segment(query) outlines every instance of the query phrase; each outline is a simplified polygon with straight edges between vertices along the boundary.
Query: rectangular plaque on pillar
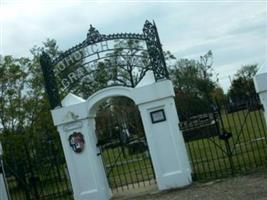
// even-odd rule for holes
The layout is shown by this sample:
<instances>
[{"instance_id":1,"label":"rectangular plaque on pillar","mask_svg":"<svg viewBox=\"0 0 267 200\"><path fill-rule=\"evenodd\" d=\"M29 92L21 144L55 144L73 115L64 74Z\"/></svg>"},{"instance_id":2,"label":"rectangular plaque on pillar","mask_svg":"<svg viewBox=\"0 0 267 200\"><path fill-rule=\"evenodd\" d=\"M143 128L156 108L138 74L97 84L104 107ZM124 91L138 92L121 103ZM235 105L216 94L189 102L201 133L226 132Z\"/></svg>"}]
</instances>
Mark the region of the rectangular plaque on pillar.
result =
<instances>
[{"instance_id":1,"label":"rectangular plaque on pillar","mask_svg":"<svg viewBox=\"0 0 267 200\"><path fill-rule=\"evenodd\" d=\"M150 112L151 120L153 124L156 123L162 122L167 120L166 119L165 113L163 109L160 109L152 112Z\"/></svg>"}]
</instances>

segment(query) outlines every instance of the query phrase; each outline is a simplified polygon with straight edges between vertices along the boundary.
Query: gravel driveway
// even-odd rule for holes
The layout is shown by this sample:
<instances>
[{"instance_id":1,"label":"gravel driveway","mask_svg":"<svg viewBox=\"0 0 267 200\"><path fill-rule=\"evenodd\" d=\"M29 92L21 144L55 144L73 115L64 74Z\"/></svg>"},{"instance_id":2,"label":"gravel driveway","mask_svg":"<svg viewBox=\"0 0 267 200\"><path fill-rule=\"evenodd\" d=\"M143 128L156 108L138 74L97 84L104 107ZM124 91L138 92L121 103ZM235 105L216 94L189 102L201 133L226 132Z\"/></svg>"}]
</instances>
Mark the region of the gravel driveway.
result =
<instances>
[{"instance_id":1,"label":"gravel driveway","mask_svg":"<svg viewBox=\"0 0 267 200\"><path fill-rule=\"evenodd\" d=\"M190 186L186 188L162 192L158 192L155 186L151 186L150 188L146 188L146 191L134 191L122 194L114 195L114 200L124 200L128 199L135 200L240 200L267 200L267 171L261 172L250 175L231 178L219 180L214 181L205 183L194 183Z\"/></svg>"}]
</instances>

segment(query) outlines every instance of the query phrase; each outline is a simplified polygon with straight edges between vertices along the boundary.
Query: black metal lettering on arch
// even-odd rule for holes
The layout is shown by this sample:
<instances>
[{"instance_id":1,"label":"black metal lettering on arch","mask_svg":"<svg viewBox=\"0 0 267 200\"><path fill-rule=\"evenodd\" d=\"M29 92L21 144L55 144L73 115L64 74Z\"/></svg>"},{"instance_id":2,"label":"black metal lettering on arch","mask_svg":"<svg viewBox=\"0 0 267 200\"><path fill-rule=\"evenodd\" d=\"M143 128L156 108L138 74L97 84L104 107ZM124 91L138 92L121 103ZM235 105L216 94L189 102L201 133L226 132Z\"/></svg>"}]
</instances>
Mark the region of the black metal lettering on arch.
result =
<instances>
[{"instance_id":1,"label":"black metal lettering on arch","mask_svg":"<svg viewBox=\"0 0 267 200\"><path fill-rule=\"evenodd\" d=\"M52 109L60 105L60 98L62 91L71 93L73 85L78 84L85 76L89 75L91 76L92 71L96 69L97 61L103 60L112 55L110 52L120 50L125 51L129 50L128 47L122 44L115 48L114 42L122 40L134 40L143 42L145 48L136 49L134 50L146 53L149 67L148 68L154 72L155 80L168 79L169 77L166 65L162 48L155 23L153 23L146 21L143 28L143 33L139 34L131 33L107 34L102 34L95 28L91 24L85 40L77 45L60 54L60 55L52 60L46 53L42 54L40 61L43 73L46 91L49 98L50 105ZM133 60L140 59L144 59L145 55L137 54L133 56ZM143 76L146 71L142 71L142 76ZM126 56L122 54L121 57L126 57L130 55ZM96 63L93 65L88 63ZM126 61L121 63L127 63ZM145 66L139 66L140 68Z\"/></svg>"}]
</instances>

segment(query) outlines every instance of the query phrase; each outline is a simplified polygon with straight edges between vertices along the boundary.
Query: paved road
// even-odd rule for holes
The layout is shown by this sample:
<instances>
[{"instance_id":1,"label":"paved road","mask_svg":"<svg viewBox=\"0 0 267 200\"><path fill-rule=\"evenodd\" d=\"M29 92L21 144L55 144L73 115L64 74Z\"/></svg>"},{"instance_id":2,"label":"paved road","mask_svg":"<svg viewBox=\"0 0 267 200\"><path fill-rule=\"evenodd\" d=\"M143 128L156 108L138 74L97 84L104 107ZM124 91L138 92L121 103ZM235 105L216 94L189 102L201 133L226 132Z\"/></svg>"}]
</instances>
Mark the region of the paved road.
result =
<instances>
[{"instance_id":1,"label":"paved road","mask_svg":"<svg viewBox=\"0 0 267 200\"><path fill-rule=\"evenodd\" d=\"M148 187L146 191L133 191L127 193L115 195L114 200L163 200L240 200L267 200L267 170L262 172L240 177L231 178L205 183L195 183L188 187L184 189L175 190L163 192L157 192L155 186Z\"/></svg>"}]
</instances>

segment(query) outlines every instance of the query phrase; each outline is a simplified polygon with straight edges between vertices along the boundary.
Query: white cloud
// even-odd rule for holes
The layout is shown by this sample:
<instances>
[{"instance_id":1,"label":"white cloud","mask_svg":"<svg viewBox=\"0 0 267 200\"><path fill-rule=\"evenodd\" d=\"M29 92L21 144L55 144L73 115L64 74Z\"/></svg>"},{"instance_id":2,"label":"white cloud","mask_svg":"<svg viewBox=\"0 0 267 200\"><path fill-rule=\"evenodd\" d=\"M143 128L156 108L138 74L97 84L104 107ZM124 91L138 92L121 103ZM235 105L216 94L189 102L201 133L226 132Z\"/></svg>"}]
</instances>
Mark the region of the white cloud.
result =
<instances>
[{"instance_id":1,"label":"white cloud","mask_svg":"<svg viewBox=\"0 0 267 200\"><path fill-rule=\"evenodd\" d=\"M213 50L215 71L219 73L221 77L226 77L234 74L239 67L243 64L256 63L260 64L266 59L266 42L267 38L266 31L266 2L240 2L226 3L220 2L172 2L167 3L147 1L142 3L141 1L124 3L122 1L114 3L106 1L91 1L79 0L75 1L27 0L22 1L8 0L4 0L2 4L1 14L2 34L2 46L1 53L17 56L29 56L29 49L36 45L40 45L47 37L56 39L61 49L67 49L84 40L90 24L94 25L100 32L107 34L121 32L134 32L141 33L143 25L146 19L154 19L157 25L164 50L171 50L177 58L186 57L193 58L197 58L205 53L210 49Z\"/></svg>"}]
</instances>

